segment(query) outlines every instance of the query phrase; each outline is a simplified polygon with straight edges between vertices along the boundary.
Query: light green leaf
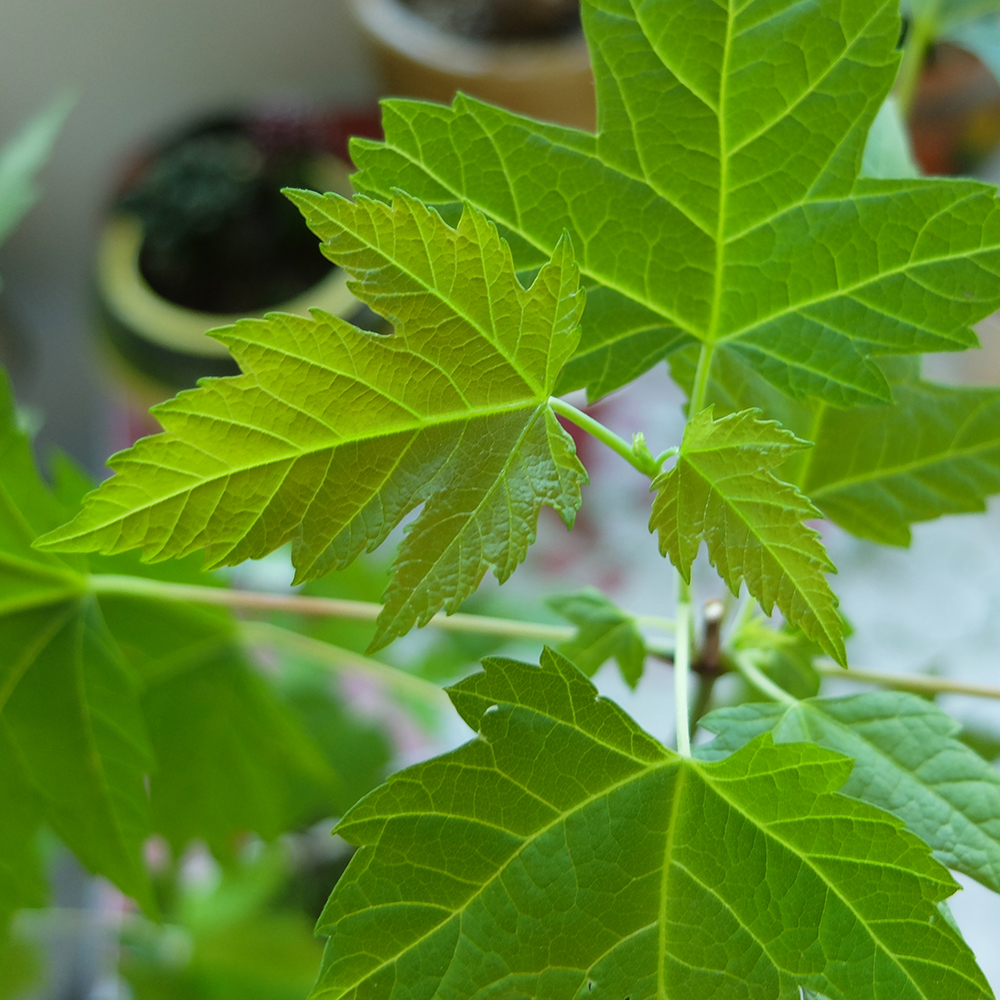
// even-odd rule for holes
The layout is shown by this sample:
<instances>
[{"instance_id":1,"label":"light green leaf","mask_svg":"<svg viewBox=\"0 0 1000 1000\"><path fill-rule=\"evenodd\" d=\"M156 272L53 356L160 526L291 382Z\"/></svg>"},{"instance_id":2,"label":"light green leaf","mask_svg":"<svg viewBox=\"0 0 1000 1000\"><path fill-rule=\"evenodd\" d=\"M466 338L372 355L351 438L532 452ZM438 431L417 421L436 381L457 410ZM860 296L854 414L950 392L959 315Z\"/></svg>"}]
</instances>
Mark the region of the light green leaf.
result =
<instances>
[{"instance_id":1,"label":"light green leaf","mask_svg":"<svg viewBox=\"0 0 1000 1000\"><path fill-rule=\"evenodd\" d=\"M894 406L861 407L846 412L815 401L794 401L782 396L731 354L714 367L705 398L724 414L759 406L795 433L817 442L810 451L791 455L780 468L781 477L799 487L826 516L850 532L884 544L909 545L911 524L949 514L984 511L985 498L1000 491L1000 389L942 386L919 379L919 359L879 359L893 394ZM690 351L674 354L671 369L681 385L690 385L694 373Z\"/></svg>"},{"instance_id":2,"label":"light green leaf","mask_svg":"<svg viewBox=\"0 0 1000 1000\"><path fill-rule=\"evenodd\" d=\"M410 511L424 505L401 546L373 645L382 646L442 609L453 613L490 568L502 582L514 571L534 539L540 506L550 505L571 525L586 474L547 402L556 378L576 344L583 299L568 239L561 242L528 291L517 282L509 252L491 225L473 209L463 214L456 231L419 203L401 195L391 208L376 201L292 192L330 258L355 275L354 293L395 325L394 336L367 334L332 316L318 313L311 320L279 313L216 331L247 374L209 381L154 410L166 431L111 459L116 475L91 496L78 519L44 538L42 548L114 553L141 546L147 559L166 559L204 548L210 567L260 557L291 539L298 581L321 575L378 546Z\"/></svg>"},{"instance_id":3,"label":"light green leaf","mask_svg":"<svg viewBox=\"0 0 1000 1000\"><path fill-rule=\"evenodd\" d=\"M27 439L18 428L7 379L0 377L0 754L3 779L29 785L37 799L39 813L90 870L105 876L146 907L152 903L142 857L142 842L151 830L143 775L151 769L151 757L134 681L108 631L95 600L86 594L86 582L79 565L31 548L37 533L59 523L65 515L37 477ZM0 811L0 840L11 836L7 822L23 830L18 808L6 804Z\"/></svg>"},{"instance_id":4,"label":"light green leaf","mask_svg":"<svg viewBox=\"0 0 1000 1000\"><path fill-rule=\"evenodd\" d=\"M900 25L893 1L843 0L834 4L757 0L737 5L683 0L584 0L582 12L598 89L598 135L537 122L459 95L451 108L411 101L383 103L384 142L354 140L357 188L386 197L397 187L434 204L469 200L511 235L518 266L532 267L570 231L585 281L604 290L585 314L579 354L559 388L588 384L593 394L608 391L692 339L736 355L787 394L813 394L841 406L889 400L888 389L873 356L963 349L977 343L969 326L1000 306L1000 218L991 187L966 181L857 179L867 134L895 78Z\"/></svg>"},{"instance_id":5,"label":"light green leaf","mask_svg":"<svg viewBox=\"0 0 1000 1000\"><path fill-rule=\"evenodd\" d=\"M619 608L600 591L593 588L587 588L573 593L551 597L546 601L555 611L579 627L577 636L559 647L559 652L571 660L588 676L593 676L608 659L615 658L624 681L634 689L643 673L646 650L644 640L631 615Z\"/></svg>"},{"instance_id":6,"label":"light green leaf","mask_svg":"<svg viewBox=\"0 0 1000 1000\"><path fill-rule=\"evenodd\" d=\"M862 407L847 411L818 407L813 428L815 446L797 477L800 487L828 517L856 535L887 544L908 545L911 537L910 524L948 514L985 510L984 497L1000 492L1000 389L945 387L926 382L905 380L893 385L894 407Z\"/></svg>"},{"instance_id":7,"label":"light green leaf","mask_svg":"<svg viewBox=\"0 0 1000 1000\"><path fill-rule=\"evenodd\" d=\"M756 704L718 710L703 718L702 725L719 736L698 753L706 759L719 759L768 731L778 743L810 741L853 758L856 765L841 791L898 815L913 832L932 847L940 861L1000 893L1000 773L956 737L960 727L934 704L912 694L884 691L837 698L814 698L788 705Z\"/></svg>"},{"instance_id":8,"label":"light green leaf","mask_svg":"<svg viewBox=\"0 0 1000 1000\"><path fill-rule=\"evenodd\" d=\"M738 1000L798 1000L801 986L851 1000L966 1000L992 996L967 947L936 907L956 886L898 819L835 791L850 775L851 761L812 745L774 746L766 736L719 764L681 758L653 740L562 657L546 651L540 668L498 659L450 691L456 707L479 736L455 752L401 772L355 807L337 830L360 848L332 894L317 929L330 937L314 998L359 1000L531 998L538 1000Z\"/></svg>"},{"instance_id":9,"label":"light green leaf","mask_svg":"<svg viewBox=\"0 0 1000 1000\"><path fill-rule=\"evenodd\" d=\"M823 574L834 570L816 531L802 523L821 514L795 487L780 481L771 473L789 454L810 446L773 421L761 421L758 410L745 410L714 421L711 406L687 423L676 467L654 479L655 498L649 528L659 533L660 552L669 557L686 581L702 541L706 542L709 559L735 595L743 582L768 615L776 604L788 621L816 641L839 662L845 663L842 622L837 612L837 601Z\"/></svg>"},{"instance_id":10,"label":"light green leaf","mask_svg":"<svg viewBox=\"0 0 1000 1000\"><path fill-rule=\"evenodd\" d=\"M0 150L0 243L7 238L27 211L37 202L39 192L34 178L45 163L73 103L72 98L62 97L30 121Z\"/></svg>"}]
</instances>

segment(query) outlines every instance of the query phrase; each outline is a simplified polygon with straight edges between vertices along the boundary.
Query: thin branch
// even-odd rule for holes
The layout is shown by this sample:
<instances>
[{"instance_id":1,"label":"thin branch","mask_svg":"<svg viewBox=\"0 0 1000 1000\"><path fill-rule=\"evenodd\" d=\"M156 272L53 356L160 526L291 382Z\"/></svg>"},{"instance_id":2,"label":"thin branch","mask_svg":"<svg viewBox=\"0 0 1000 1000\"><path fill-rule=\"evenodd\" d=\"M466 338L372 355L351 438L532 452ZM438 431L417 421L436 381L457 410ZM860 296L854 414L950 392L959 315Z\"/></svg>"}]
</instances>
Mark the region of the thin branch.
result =
<instances>
[{"instance_id":1,"label":"thin branch","mask_svg":"<svg viewBox=\"0 0 1000 1000\"><path fill-rule=\"evenodd\" d=\"M775 701L785 704L798 704L798 700L766 676L753 662L751 657L745 653L737 653L732 656L732 661L743 678L761 693Z\"/></svg>"},{"instance_id":2,"label":"thin branch","mask_svg":"<svg viewBox=\"0 0 1000 1000\"><path fill-rule=\"evenodd\" d=\"M1000 699L1000 687L996 687L929 676L882 673L853 668L845 669L831 662L825 663L816 663L816 670L823 676L836 678L921 694L960 694L993 699Z\"/></svg>"},{"instance_id":3,"label":"thin branch","mask_svg":"<svg viewBox=\"0 0 1000 1000\"><path fill-rule=\"evenodd\" d=\"M259 611L280 611L320 617L333 617L364 621L375 621L382 610L382 605L376 603L288 594L282 594L172 583L122 575L94 574L88 579L93 593L112 593L174 601L181 601ZM552 642L563 642L573 638L578 630L572 626L562 626L458 613L449 616L439 612L427 625L444 630Z\"/></svg>"},{"instance_id":4,"label":"thin branch","mask_svg":"<svg viewBox=\"0 0 1000 1000\"><path fill-rule=\"evenodd\" d=\"M382 605L369 602L172 583L125 575L95 574L88 578L91 591L98 594L116 594L219 606L250 611L295 613L309 616L341 618L362 621L375 621L382 610ZM439 612L428 623L428 627L449 631L555 643L567 642L577 635L577 627L459 613L448 615ZM673 632L673 620L655 616L634 616L636 626ZM660 656L672 651L662 642L647 640L649 653Z\"/></svg>"},{"instance_id":5,"label":"thin branch","mask_svg":"<svg viewBox=\"0 0 1000 1000\"><path fill-rule=\"evenodd\" d=\"M689 682L691 653L690 589L689 584L677 572L677 598L675 619L676 623L674 659L674 688L677 750L680 756L691 757L690 730Z\"/></svg>"}]
</instances>

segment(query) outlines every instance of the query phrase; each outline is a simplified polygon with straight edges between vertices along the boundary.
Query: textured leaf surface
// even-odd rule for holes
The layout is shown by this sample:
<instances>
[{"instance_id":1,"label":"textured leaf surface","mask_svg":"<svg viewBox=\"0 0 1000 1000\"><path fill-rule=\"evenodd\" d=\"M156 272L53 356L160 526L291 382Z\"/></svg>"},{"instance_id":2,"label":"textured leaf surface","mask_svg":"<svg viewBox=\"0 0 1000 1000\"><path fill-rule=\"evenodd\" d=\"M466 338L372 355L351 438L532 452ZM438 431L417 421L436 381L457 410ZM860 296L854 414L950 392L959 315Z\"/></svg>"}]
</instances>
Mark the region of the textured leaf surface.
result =
<instances>
[{"instance_id":1,"label":"textured leaf surface","mask_svg":"<svg viewBox=\"0 0 1000 1000\"><path fill-rule=\"evenodd\" d=\"M719 764L681 759L644 733L566 660L547 651L541 669L505 660L488 660L485 671L452 688L452 701L479 736L459 750L402 772L348 813L338 832L361 847L334 891L318 926L330 936L315 997L375 1000L484 1000L488 997L531 997L537 1000L674 1000L799 999L799 985L850 1000L960 1000L992 996L967 948L936 907L955 884L893 816L834 792L850 773L851 761L812 745L774 746L766 736Z\"/></svg>"},{"instance_id":2,"label":"textured leaf surface","mask_svg":"<svg viewBox=\"0 0 1000 1000\"><path fill-rule=\"evenodd\" d=\"M859 407L844 412L815 400L796 402L780 395L743 363L729 355L714 367L705 397L723 414L757 406L799 435L815 441L815 448L789 458L781 468L780 475L801 488L825 515L852 533L884 544L909 545L911 524L943 515L985 510L985 498L1000 491L1000 389L942 386L920 379L918 359L885 359L880 362L893 393L894 406ZM673 374L683 386L692 384L693 360L688 351L674 355Z\"/></svg>"},{"instance_id":3,"label":"textured leaf surface","mask_svg":"<svg viewBox=\"0 0 1000 1000\"><path fill-rule=\"evenodd\" d=\"M768 731L779 744L807 740L854 758L855 766L842 791L894 813L934 849L941 862L978 880L995 891L1000 891L1000 774L978 754L955 738L960 727L935 705L912 694L884 691L837 698L812 698L793 705L756 704L718 710L705 717L701 724L719 736L698 754L706 759L719 759Z\"/></svg>"},{"instance_id":4,"label":"textured leaf surface","mask_svg":"<svg viewBox=\"0 0 1000 1000\"><path fill-rule=\"evenodd\" d=\"M1000 305L1000 219L990 187L966 181L857 179L868 131L895 77L900 29L895 3L884 0L753 0L743 4L674 0L584 0L583 15L597 85L598 135L535 122L461 96L449 108L407 100L384 104L385 143L354 141L357 186L385 197L397 186L431 203L472 202L510 233L520 267L535 267L569 229L585 279L602 289L585 315L580 351L560 387L606 391L693 339L736 354L786 393L819 395L837 406L888 399L888 390L872 356L960 349L976 343L969 326Z\"/></svg>"},{"instance_id":5,"label":"textured leaf surface","mask_svg":"<svg viewBox=\"0 0 1000 1000\"><path fill-rule=\"evenodd\" d=\"M946 514L985 510L985 497L1000 492L1000 389L947 387L921 381L905 381L893 386L895 407L861 407L848 411L818 409L815 433L816 445L799 480L802 488L825 514L854 534L887 544L909 545L911 524Z\"/></svg>"},{"instance_id":6,"label":"textured leaf surface","mask_svg":"<svg viewBox=\"0 0 1000 1000\"><path fill-rule=\"evenodd\" d=\"M761 421L757 410L742 411L714 421L711 406L688 422L675 467L653 481L656 492L649 529L658 532L660 548L686 579L703 540L710 560L735 595L743 582L769 615L776 604L788 620L817 642L841 664L846 661L836 600L823 573L834 570L816 531L802 522L820 514L796 488L777 479L769 470L779 466L790 453L809 446L773 421Z\"/></svg>"},{"instance_id":7,"label":"textured leaf surface","mask_svg":"<svg viewBox=\"0 0 1000 1000\"><path fill-rule=\"evenodd\" d=\"M615 605L599 590L588 588L574 593L550 597L547 602L558 613L578 626L578 633L574 638L559 647L559 652L571 660L588 676L593 676L608 659L615 658L624 681L634 688L642 675L646 652L645 643L633 617Z\"/></svg>"},{"instance_id":8,"label":"textured leaf surface","mask_svg":"<svg viewBox=\"0 0 1000 1000\"><path fill-rule=\"evenodd\" d=\"M7 824L15 824L17 836L23 828L23 812L34 800L41 815L88 868L107 877L146 906L151 899L141 856L142 841L149 834L149 815L142 775L150 770L151 757L135 683L108 632L95 601L85 594L85 579L78 566L31 548L38 532L59 523L65 515L37 477L26 437L19 431L6 379L0 383L0 756L0 780L31 788L31 798L0 809L0 840L11 836Z\"/></svg>"},{"instance_id":9,"label":"textured leaf surface","mask_svg":"<svg viewBox=\"0 0 1000 1000\"><path fill-rule=\"evenodd\" d=\"M387 205L293 192L329 257L355 275L355 294L394 324L396 333L387 337L365 333L332 316L318 314L311 320L278 313L217 331L247 374L211 381L156 408L165 433L146 439L110 460L117 474L96 492L75 522L46 537L46 548L116 552L140 546L148 559L163 559L205 548L208 565L236 564L291 541L299 581L349 564L364 548L373 549L415 508L424 505L400 549L374 644L383 645L443 608L452 613L477 586L488 568L504 581L525 556L542 504L553 506L568 525L573 520L586 474L547 402L559 370L576 345L583 300L569 242L564 239L528 291L518 283L508 250L485 218L470 209L453 230L437 214L405 196Z\"/></svg>"}]
</instances>

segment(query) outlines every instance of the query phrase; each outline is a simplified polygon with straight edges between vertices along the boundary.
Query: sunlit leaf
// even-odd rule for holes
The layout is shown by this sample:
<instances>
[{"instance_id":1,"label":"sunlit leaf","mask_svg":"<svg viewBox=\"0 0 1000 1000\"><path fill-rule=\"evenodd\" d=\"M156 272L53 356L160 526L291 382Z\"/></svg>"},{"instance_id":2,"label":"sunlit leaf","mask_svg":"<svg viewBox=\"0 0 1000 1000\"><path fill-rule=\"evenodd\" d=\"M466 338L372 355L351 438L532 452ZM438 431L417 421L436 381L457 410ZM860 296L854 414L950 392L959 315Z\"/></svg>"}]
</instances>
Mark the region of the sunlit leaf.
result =
<instances>
[{"instance_id":1,"label":"sunlit leaf","mask_svg":"<svg viewBox=\"0 0 1000 1000\"><path fill-rule=\"evenodd\" d=\"M360 848L333 893L317 929L330 937L314 997L395 1000L405 997L631 1000L735 1000L740 997L798 1000L800 986L852 1000L968 1000L992 996L967 947L936 906L956 885L898 819L835 791L849 776L852 761L812 745L774 746L766 736L718 764L681 758L653 740L562 657L546 652L541 669L507 660L487 660L485 671L452 688L451 699L478 736L455 752L401 772L354 808L337 830Z\"/></svg>"},{"instance_id":2,"label":"sunlit leaf","mask_svg":"<svg viewBox=\"0 0 1000 1000\"><path fill-rule=\"evenodd\" d=\"M460 95L451 108L411 101L384 102L385 142L354 141L357 188L387 198L396 187L432 203L472 202L509 233L519 267L537 266L569 229L585 281L600 289L584 316L582 340L560 388L588 385L593 395L613 389L692 340L738 356L785 393L814 395L840 406L889 400L888 388L872 358L882 355L957 350L976 344L970 326L1000 306L1000 220L992 188L964 180L858 178L867 134L896 76L900 27L896 5L888 0L768 0L731 4L637 0L585 0L581 8L597 85L598 134L538 123Z\"/></svg>"},{"instance_id":3,"label":"sunlit leaf","mask_svg":"<svg viewBox=\"0 0 1000 1000\"><path fill-rule=\"evenodd\" d=\"M489 223L473 209L463 215L456 231L419 203L400 195L391 208L378 202L292 192L330 258L355 275L354 292L395 326L392 337L365 333L330 315L317 313L312 320L279 313L214 332L232 351L247 374L209 381L155 409L166 431L111 459L116 475L102 485L73 523L45 537L45 549L116 552L140 546L148 559L163 559L205 548L208 565L235 564L291 541L299 581L321 575L378 546L409 512L424 505L401 547L374 644L380 646L443 609L453 613L490 568L502 582L525 556L542 505L553 506L568 525L573 520L586 474L547 402L557 375L576 345L583 300L568 240L563 240L528 290L520 287L506 246Z\"/></svg>"}]
</instances>

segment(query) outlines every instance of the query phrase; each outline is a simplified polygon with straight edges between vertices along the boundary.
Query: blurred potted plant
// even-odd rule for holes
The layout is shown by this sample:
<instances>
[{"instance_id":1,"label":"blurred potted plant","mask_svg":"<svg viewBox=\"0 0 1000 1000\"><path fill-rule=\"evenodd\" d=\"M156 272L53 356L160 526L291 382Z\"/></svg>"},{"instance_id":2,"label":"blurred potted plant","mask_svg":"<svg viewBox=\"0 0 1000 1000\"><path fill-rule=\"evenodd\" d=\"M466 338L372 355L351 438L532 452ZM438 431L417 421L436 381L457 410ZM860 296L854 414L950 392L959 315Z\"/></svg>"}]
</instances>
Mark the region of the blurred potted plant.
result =
<instances>
[{"instance_id":1,"label":"blurred potted plant","mask_svg":"<svg viewBox=\"0 0 1000 1000\"><path fill-rule=\"evenodd\" d=\"M910 0L902 4L907 20L903 43L904 55L896 91L901 111L907 117L916 158L926 174L962 174L972 172L1000 141L1000 6L1000 0Z\"/></svg>"},{"instance_id":2,"label":"blurred potted plant","mask_svg":"<svg viewBox=\"0 0 1000 1000\"><path fill-rule=\"evenodd\" d=\"M100 236L96 263L102 327L117 370L144 402L156 401L206 375L230 375L236 370L226 347L204 334L243 315L279 311L306 314L310 306L365 322L359 304L347 288L346 274L317 255L314 237L303 238L299 212L280 194L283 186L315 185L350 196L347 164L328 150L321 121L272 115L225 117L199 124L166 142L129 172Z\"/></svg>"},{"instance_id":3,"label":"blurred potted plant","mask_svg":"<svg viewBox=\"0 0 1000 1000\"><path fill-rule=\"evenodd\" d=\"M594 128L595 98L589 57L580 26L578 0L353 0L356 16L371 44L388 93L446 102L459 90L517 112L576 127Z\"/></svg>"}]
</instances>

